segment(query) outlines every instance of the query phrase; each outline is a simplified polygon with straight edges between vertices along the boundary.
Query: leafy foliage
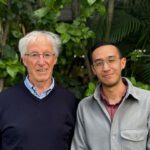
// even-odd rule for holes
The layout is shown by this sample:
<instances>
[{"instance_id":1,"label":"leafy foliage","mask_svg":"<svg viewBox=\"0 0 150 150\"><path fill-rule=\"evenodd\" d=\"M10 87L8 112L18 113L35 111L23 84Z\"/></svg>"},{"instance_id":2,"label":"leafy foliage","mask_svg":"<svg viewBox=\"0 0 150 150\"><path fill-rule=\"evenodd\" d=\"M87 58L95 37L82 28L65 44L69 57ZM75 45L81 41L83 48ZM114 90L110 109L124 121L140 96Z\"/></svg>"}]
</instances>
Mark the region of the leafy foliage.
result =
<instances>
[{"instance_id":1,"label":"leafy foliage","mask_svg":"<svg viewBox=\"0 0 150 150\"><path fill-rule=\"evenodd\" d=\"M132 82L132 83L134 86L139 87L143 89L150 90L150 85L148 84L144 84L141 82L137 82L134 77L132 77L128 79Z\"/></svg>"},{"instance_id":2,"label":"leafy foliage","mask_svg":"<svg viewBox=\"0 0 150 150\"><path fill-rule=\"evenodd\" d=\"M95 87L96 89L96 84L93 82L89 82L88 84L88 88L86 89L85 96L89 96L94 93Z\"/></svg>"},{"instance_id":3,"label":"leafy foliage","mask_svg":"<svg viewBox=\"0 0 150 150\"><path fill-rule=\"evenodd\" d=\"M140 20L139 20L135 17L127 13L123 10L116 10L114 16L114 18L112 26L111 35L110 34L111 41L116 42L120 41L125 37L132 33L134 33L138 31L139 31L141 25Z\"/></svg>"},{"instance_id":4,"label":"leafy foliage","mask_svg":"<svg viewBox=\"0 0 150 150\"><path fill-rule=\"evenodd\" d=\"M25 69L23 65L19 62L17 55L16 56L16 57L12 59L13 58L5 59L0 59L0 71L1 69L0 79L4 78L5 80L5 87L8 87L13 85L21 81L20 77L25 74Z\"/></svg>"},{"instance_id":5,"label":"leafy foliage","mask_svg":"<svg viewBox=\"0 0 150 150\"><path fill-rule=\"evenodd\" d=\"M0 63L0 79L4 79L6 87L21 81L25 73L25 69L21 64L18 57L17 44L20 37L32 30L48 30L59 34L63 42L62 52L58 60L58 65L55 66L54 75L57 82L64 85L74 91L79 98L83 97L87 88L86 95L89 95L94 88L93 81L93 76L90 67L89 61L86 54L96 40L103 40L105 36L107 12L107 5L108 1L100 0L90 0L76 1L76 3L71 0L30 0L26 1L10 0L0 0L0 11L1 9L0 18L0 54L1 58ZM149 83L150 73L149 69L150 31L150 25L149 2L148 0L128 0L125 6L122 1L115 2L115 7L111 33L109 38L116 43L118 43L127 55L129 64L126 70L126 76L133 76L140 81L147 83ZM142 56L137 58L138 54L136 52L134 57L130 55L136 49L146 50ZM70 19L68 21L67 18L69 14Z\"/></svg>"}]
</instances>

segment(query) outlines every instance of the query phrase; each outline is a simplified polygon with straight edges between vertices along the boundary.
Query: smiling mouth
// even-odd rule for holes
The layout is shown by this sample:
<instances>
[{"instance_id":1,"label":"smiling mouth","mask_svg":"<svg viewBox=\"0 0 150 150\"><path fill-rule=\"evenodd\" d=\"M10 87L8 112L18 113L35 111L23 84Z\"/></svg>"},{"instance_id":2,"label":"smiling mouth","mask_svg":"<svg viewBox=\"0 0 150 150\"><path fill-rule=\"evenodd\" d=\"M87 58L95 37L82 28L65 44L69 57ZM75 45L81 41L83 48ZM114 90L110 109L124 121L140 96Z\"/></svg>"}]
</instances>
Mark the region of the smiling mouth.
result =
<instances>
[{"instance_id":1,"label":"smiling mouth","mask_svg":"<svg viewBox=\"0 0 150 150\"><path fill-rule=\"evenodd\" d=\"M105 78L109 78L113 75L112 74L108 74L103 76Z\"/></svg>"},{"instance_id":2,"label":"smiling mouth","mask_svg":"<svg viewBox=\"0 0 150 150\"><path fill-rule=\"evenodd\" d=\"M42 69L37 69L38 72L44 73L49 69L40 68Z\"/></svg>"}]
</instances>

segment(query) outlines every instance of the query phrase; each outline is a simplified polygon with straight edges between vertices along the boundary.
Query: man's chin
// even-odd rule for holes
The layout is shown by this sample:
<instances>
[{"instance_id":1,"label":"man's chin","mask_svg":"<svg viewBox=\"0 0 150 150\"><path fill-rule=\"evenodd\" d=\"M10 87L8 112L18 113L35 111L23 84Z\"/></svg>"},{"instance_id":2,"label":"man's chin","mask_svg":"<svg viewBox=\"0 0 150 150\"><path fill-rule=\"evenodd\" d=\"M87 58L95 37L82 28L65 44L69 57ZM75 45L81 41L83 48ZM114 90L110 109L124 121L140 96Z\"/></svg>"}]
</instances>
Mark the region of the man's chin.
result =
<instances>
[{"instance_id":1,"label":"man's chin","mask_svg":"<svg viewBox=\"0 0 150 150\"><path fill-rule=\"evenodd\" d=\"M107 82L102 82L102 83L105 87L109 87L110 88L115 86L119 83L118 82L110 81L105 81Z\"/></svg>"},{"instance_id":2,"label":"man's chin","mask_svg":"<svg viewBox=\"0 0 150 150\"><path fill-rule=\"evenodd\" d=\"M39 78L38 77L37 82L47 82L49 80L46 78Z\"/></svg>"}]
</instances>

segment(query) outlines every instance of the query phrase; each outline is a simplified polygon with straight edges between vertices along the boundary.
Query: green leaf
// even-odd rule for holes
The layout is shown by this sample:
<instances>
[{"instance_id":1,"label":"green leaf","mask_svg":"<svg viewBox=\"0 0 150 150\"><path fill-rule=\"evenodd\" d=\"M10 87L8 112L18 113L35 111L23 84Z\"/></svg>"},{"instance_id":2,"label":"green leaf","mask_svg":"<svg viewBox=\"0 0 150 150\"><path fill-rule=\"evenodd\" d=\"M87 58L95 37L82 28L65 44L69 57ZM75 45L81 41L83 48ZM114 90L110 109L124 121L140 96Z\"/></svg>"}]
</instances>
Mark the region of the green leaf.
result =
<instances>
[{"instance_id":1,"label":"green leaf","mask_svg":"<svg viewBox=\"0 0 150 150\"><path fill-rule=\"evenodd\" d=\"M72 37L71 40L76 43L80 43L81 42L80 38L76 37Z\"/></svg>"},{"instance_id":2,"label":"green leaf","mask_svg":"<svg viewBox=\"0 0 150 150\"><path fill-rule=\"evenodd\" d=\"M96 86L93 82L89 82L88 87L88 88L85 93L85 96L89 96L89 95L93 94Z\"/></svg>"},{"instance_id":3,"label":"green leaf","mask_svg":"<svg viewBox=\"0 0 150 150\"><path fill-rule=\"evenodd\" d=\"M17 30L13 30L12 33L15 38L19 38L23 35L22 34L21 32Z\"/></svg>"},{"instance_id":4,"label":"green leaf","mask_svg":"<svg viewBox=\"0 0 150 150\"><path fill-rule=\"evenodd\" d=\"M94 8L89 6L89 8L86 8L82 10L82 15L83 13L84 17L88 17L92 15L92 13L96 10Z\"/></svg>"},{"instance_id":5,"label":"green leaf","mask_svg":"<svg viewBox=\"0 0 150 150\"><path fill-rule=\"evenodd\" d=\"M25 72L25 68L21 63L18 67L18 71L22 74L26 73Z\"/></svg>"},{"instance_id":6,"label":"green leaf","mask_svg":"<svg viewBox=\"0 0 150 150\"><path fill-rule=\"evenodd\" d=\"M70 35L66 33L65 33L61 35L62 43L67 43L70 39Z\"/></svg>"},{"instance_id":7,"label":"green leaf","mask_svg":"<svg viewBox=\"0 0 150 150\"><path fill-rule=\"evenodd\" d=\"M45 5L49 7L50 8L54 7L55 1L57 0L44 0Z\"/></svg>"},{"instance_id":8,"label":"green leaf","mask_svg":"<svg viewBox=\"0 0 150 150\"><path fill-rule=\"evenodd\" d=\"M96 1L97 0L87 0L87 1L90 6L94 4Z\"/></svg>"},{"instance_id":9,"label":"green leaf","mask_svg":"<svg viewBox=\"0 0 150 150\"><path fill-rule=\"evenodd\" d=\"M82 32L80 30L76 29L72 29L74 28L71 29L68 31L71 35L76 36L81 36L82 34Z\"/></svg>"},{"instance_id":10,"label":"green leaf","mask_svg":"<svg viewBox=\"0 0 150 150\"><path fill-rule=\"evenodd\" d=\"M104 16L106 13L106 9L104 5L102 4L100 5L99 5L97 9L101 16Z\"/></svg>"},{"instance_id":11,"label":"green leaf","mask_svg":"<svg viewBox=\"0 0 150 150\"><path fill-rule=\"evenodd\" d=\"M136 81L134 77L131 77L130 79L134 86L135 84L136 86Z\"/></svg>"},{"instance_id":12,"label":"green leaf","mask_svg":"<svg viewBox=\"0 0 150 150\"><path fill-rule=\"evenodd\" d=\"M6 59L12 59L10 58L14 59L16 56L17 55L15 50L10 46L9 45L5 45L3 48L3 53L2 57Z\"/></svg>"},{"instance_id":13,"label":"green leaf","mask_svg":"<svg viewBox=\"0 0 150 150\"><path fill-rule=\"evenodd\" d=\"M7 1L5 0L0 0L0 3L2 3L6 5L7 5Z\"/></svg>"},{"instance_id":14,"label":"green leaf","mask_svg":"<svg viewBox=\"0 0 150 150\"><path fill-rule=\"evenodd\" d=\"M8 66L6 69L8 74L13 78L15 78L16 75L18 71L18 68L15 66Z\"/></svg>"},{"instance_id":15,"label":"green leaf","mask_svg":"<svg viewBox=\"0 0 150 150\"><path fill-rule=\"evenodd\" d=\"M0 60L0 68L5 68L6 66L6 65L3 60Z\"/></svg>"},{"instance_id":16,"label":"green leaf","mask_svg":"<svg viewBox=\"0 0 150 150\"><path fill-rule=\"evenodd\" d=\"M39 9L35 11L34 10L34 15L37 17L41 18L45 16L46 16L47 12L48 14L49 9L46 7L44 7Z\"/></svg>"},{"instance_id":17,"label":"green leaf","mask_svg":"<svg viewBox=\"0 0 150 150\"><path fill-rule=\"evenodd\" d=\"M64 58L60 58L59 60L59 64L64 65L66 64L66 59Z\"/></svg>"},{"instance_id":18,"label":"green leaf","mask_svg":"<svg viewBox=\"0 0 150 150\"><path fill-rule=\"evenodd\" d=\"M68 30L68 24L62 23L60 25L59 23L56 27L56 30L57 32L63 34L61 33L66 33Z\"/></svg>"},{"instance_id":19,"label":"green leaf","mask_svg":"<svg viewBox=\"0 0 150 150\"><path fill-rule=\"evenodd\" d=\"M95 84L93 82L89 82L88 86L90 90L94 90L95 88Z\"/></svg>"}]
</instances>

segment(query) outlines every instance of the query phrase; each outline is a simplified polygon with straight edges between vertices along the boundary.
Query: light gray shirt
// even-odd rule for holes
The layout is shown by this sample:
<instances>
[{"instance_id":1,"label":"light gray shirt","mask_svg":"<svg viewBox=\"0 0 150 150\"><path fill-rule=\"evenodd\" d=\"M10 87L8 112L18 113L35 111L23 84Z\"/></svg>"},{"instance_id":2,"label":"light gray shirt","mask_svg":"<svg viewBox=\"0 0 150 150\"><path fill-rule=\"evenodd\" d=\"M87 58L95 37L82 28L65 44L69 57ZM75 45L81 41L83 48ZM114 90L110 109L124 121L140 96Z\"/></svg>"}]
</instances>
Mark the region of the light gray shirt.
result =
<instances>
[{"instance_id":1,"label":"light gray shirt","mask_svg":"<svg viewBox=\"0 0 150 150\"><path fill-rule=\"evenodd\" d=\"M79 103L77 113L77 121L74 136L72 142L71 150L150 150L150 91L144 90L133 86L130 81L126 79L128 83L128 89L126 95L123 100L116 112L112 121L105 107L103 102L101 102L100 97L99 91L100 85L98 85L93 95L85 98Z\"/></svg>"}]
</instances>

